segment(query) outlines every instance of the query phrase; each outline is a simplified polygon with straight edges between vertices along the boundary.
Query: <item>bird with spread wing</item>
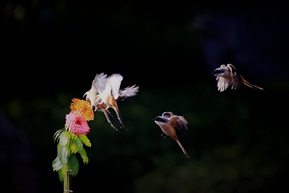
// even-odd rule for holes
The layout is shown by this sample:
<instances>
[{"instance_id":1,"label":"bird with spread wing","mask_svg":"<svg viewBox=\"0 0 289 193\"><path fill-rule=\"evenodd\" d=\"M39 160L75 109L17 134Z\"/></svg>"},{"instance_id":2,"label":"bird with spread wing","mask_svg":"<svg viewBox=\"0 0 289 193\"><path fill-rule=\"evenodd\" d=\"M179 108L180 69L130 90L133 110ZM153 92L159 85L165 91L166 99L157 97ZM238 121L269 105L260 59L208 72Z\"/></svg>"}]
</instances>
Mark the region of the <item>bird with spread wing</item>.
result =
<instances>
[{"instance_id":1,"label":"bird with spread wing","mask_svg":"<svg viewBox=\"0 0 289 193\"><path fill-rule=\"evenodd\" d=\"M182 116L176 115L172 113L174 112L163 112L161 116L158 116L153 119L155 123L159 126L163 133L164 137L168 136L175 140L181 149L185 156L189 158L190 157L186 150L181 143L177 135L176 130L176 129L180 129L183 128L187 130L188 128L187 124L188 124L187 120Z\"/></svg>"},{"instance_id":2,"label":"bird with spread wing","mask_svg":"<svg viewBox=\"0 0 289 193\"><path fill-rule=\"evenodd\" d=\"M134 85L126 87L127 88L120 89L120 87L123 77L121 74L116 73L109 76L103 73L99 73L101 74L97 74L92 82L91 89L84 93L85 100L90 102L91 106L95 111L99 111L103 112L108 122L114 129L118 130L115 125L119 128L123 129L125 126L124 120L120 112L117 101L121 99L123 100L129 97L135 96L139 90L139 86ZM117 122L115 118L109 110L111 108L114 110L118 120Z\"/></svg>"},{"instance_id":3,"label":"bird with spread wing","mask_svg":"<svg viewBox=\"0 0 289 193\"><path fill-rule=\"evenodd\" d=\"M233 89L235 90L239 88L241 83L242 83L250 88L262 91L264 91L264 89L249 82L240 74L237 71L235 67L231 64L226 64L228 65L222 64L222 65L214 70L212 74L215 76L216 76L218 91L222 92L226 90L230 85L232 90Z\"/></svg>"}]
</instances>

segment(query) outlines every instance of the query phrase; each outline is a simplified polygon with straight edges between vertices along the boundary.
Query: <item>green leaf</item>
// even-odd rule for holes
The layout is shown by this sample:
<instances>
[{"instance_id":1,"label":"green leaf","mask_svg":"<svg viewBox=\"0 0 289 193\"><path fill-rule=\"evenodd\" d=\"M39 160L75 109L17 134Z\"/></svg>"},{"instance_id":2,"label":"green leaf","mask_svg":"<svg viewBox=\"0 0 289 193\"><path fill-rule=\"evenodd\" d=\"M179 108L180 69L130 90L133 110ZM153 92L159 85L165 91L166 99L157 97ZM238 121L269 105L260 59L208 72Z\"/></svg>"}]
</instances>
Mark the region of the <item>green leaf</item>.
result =
<instances>
[{"instance_id":1,"label":"green leaf","mask_svg":"<svg viewBox=\"0 0 289 193\"><path fill-rule=\"evenodd\" d=\"M62 182L64 178L64 177L61 170L58 170L59 181L60 180Z\"/></svg>"},{"instance_id":2,"label":"green leaf","mask_svg":"<svg viewBox=\"0 0 289 193\"><path fill-rule=\"evenodd\" d=\"M79 138L86 146L91 147L91 143L89 139L88 139L86 135L81 134L80 136L79 134Z\"/></svg>"},{"instance_id":3,"label":"green leaf","mask_svg":"<svg viewBox=\"0 0 289 193\"><path fill-rule=\"evenodd\" d=\"M82 162L87 164L89 160L88 161L88 157L84 148L80 151L79 152L83 160L84 161Z\"/></svg>"},{"instance_id":4,"label":"green leaf","mask_svg":"<svg viewBox=\"0 0 289 193\"><path fill-rule=\"evenodd\" d=\"M71 140L71 144L70 147L73 143L77 148L78 152L79 152L83 149L83 145L81 141L77 138L78 139L73 139Z\"/></svg>"},{"instance_id":5,"label":"green leaf","mask_svg":"<svg viewBox=\"0 0 289 193\"><path fill-rule=\"evenodd\" d=\"M78 153L77 152L78 150L76 144L74 143L70 143L70 150L72 154Z\"/></svg>"},{"instance_id":6,"label":"green leaf","mask_svg":"<svg viewBox=\"0 0 289 193\"><path fill-rule=\"evenodd\" d=\"M64 164L62 168L60 168L62 169L58 171L59 176L59 180L62 181L63 181L64 177L68 171L68 164Z\"/></svg>"},{"instance_id":7,"label":"green leaf","mask_svg":"<svg viewBox=\"0 0 289 193\"><path fill-rule=\"evenodd\" d=\"M70 139L78 139L78 136L76 134L70 133Z\"/></svg>"},{"instance_id":8,"label":"green leaf","mask_svg":"<svg viewBox=\"0 0 289 193\"><path fill-rule=\"evenodd\" d=\"M68 159L68 165L72 172L72 175L75 176L76 176L79 170L79 162L75 155L71 155Z\"/></svg>"}]
</instances>

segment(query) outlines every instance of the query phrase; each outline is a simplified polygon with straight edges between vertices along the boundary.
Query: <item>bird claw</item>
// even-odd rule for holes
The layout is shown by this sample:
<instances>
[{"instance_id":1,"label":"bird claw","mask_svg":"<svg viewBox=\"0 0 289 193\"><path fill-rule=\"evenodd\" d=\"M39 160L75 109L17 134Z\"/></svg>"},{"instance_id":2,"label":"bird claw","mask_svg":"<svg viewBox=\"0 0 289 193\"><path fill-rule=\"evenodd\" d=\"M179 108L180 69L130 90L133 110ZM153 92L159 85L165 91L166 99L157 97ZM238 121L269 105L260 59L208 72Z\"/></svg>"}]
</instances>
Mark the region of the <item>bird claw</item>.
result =
<instances>
[{"instance_id":1,"label":"bird claw","mask_svg":"<svg viewBox=\"0 0 289 193\"><path fill-rule=\"evenodd\" d=\"M166 135L162 133L162 134L159 135L164 139L167 137Z\"/></svg>"}]
</instances>

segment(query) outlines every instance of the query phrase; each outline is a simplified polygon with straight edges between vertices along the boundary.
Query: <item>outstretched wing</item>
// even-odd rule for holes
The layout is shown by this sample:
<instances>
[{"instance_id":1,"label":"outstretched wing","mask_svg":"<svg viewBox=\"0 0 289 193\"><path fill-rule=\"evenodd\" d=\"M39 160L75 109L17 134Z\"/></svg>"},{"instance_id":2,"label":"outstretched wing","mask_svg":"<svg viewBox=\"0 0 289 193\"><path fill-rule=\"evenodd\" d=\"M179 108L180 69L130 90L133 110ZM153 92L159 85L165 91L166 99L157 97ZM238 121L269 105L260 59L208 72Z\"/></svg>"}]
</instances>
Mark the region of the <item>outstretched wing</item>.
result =
<instances>
[{"instance_id":1,"label":"outstretched wing","mask_svg":"<svg viewBox=\"0 0 289 193\"><path fill-rule=\"evenodd\" d=\"M123 89L119 90L119 97L117 98L124 98L134 96L138 93L139 89L139 86L133 85L134 86L130 86Z\"/></svg>"},{"instance_id":2,"label":"outstretched wing","mask_svg":"<svg viewBox=\"0 0 289 193\"><path fill-rule=\"evenodd\" d=\"M162 116L165 117L169 118L174 115L173 112L169 111L165 112L164 113L163 111Z\"/></svg>"},{"instance_id":3,"label":"outstretched wing","mask_svg":"<svg viewBox=\"0 0 289 193\"><path fill-rule=\"evenodd\" d=\"M123 76L120 74L113 74L109 77L108 82L109 85L106 86L110 86L111 89L111 93L115 100L116 99L117 99L119 95L119 90L121 83L123 79Z\"/></svg>"},{"instance_id":4,"label":"outstretched wing","mask_svg":"<svg viewBox=\"0 0 289 193\"><path fill-rule=\"evenodd\" d=\"M107 79L107 74L101 73L100 74L96 74L95 79L93 81L92 87L94 87L97 91L97 93L103 92L103 91L105 88L107 81L108 77Z\"/></svg>"}]
</instances>

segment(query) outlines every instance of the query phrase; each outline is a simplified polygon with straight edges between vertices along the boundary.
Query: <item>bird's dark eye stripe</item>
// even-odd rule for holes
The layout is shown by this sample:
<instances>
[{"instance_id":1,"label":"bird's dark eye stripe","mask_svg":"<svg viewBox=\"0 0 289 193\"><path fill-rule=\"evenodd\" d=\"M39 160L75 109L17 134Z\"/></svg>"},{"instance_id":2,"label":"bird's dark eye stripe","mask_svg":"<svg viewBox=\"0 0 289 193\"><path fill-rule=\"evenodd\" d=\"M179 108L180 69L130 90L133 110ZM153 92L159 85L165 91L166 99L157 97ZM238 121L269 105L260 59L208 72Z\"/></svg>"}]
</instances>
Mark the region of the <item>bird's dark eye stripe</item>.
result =
<instances>
[{"instance_id":1,"label":"bird's dark eye stripe","mask_svg":"<svg viewBox=\"0 0 289 193\"><path fill-rule=\"evenodd\" d=\"M225 71L225 69L216 69L216 71L215 69L213 73L215 74L224 73Z\"/></svg>"}]
</instances>

